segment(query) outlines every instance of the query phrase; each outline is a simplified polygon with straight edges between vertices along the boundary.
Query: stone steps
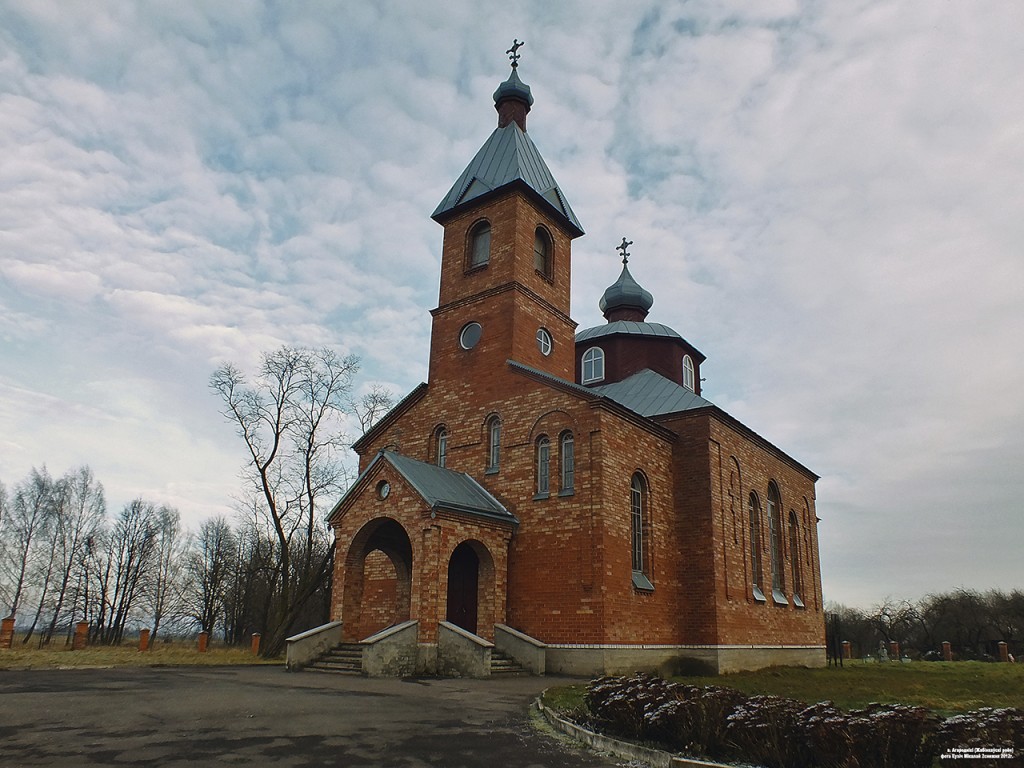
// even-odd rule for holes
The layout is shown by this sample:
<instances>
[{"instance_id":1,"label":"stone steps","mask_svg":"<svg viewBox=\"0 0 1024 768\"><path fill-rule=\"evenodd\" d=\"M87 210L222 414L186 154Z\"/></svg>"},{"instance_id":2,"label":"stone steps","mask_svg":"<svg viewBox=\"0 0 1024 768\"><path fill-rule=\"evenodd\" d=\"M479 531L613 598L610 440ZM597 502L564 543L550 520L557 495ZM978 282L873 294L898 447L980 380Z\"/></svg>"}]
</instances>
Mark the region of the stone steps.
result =
<instances>
[{"instance_id":1,"label":"stone steps","mask_svg":"<svg viewBox=\"0 0 1024 768\"><path fill-rule=\"evenodd\" d=\"M524 675L528 674L522 666L508 655L495 648L491 650L491 676L503 676Z\"/></svg>"},{"instance_id":2,"label":"stone steps","mask_svg":"<svg viewBox=\"0 0 1024 768\"><path fill-rule=\"evenodd\" d=\"M362 675L362 660L363 650L361 645L357 643L346 643L334 647L305 669L311 671L339 674Z\"/></svg>"}]
</instances>

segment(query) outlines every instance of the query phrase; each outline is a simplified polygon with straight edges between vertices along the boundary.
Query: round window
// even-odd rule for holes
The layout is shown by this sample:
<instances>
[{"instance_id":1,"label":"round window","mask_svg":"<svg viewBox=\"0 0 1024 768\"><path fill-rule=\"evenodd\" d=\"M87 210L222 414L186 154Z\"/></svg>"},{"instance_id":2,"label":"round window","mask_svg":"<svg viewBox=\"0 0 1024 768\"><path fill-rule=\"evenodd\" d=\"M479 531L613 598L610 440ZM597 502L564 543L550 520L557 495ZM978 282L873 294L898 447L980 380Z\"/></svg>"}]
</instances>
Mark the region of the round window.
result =
<instances>
[{"instance_id":1,"label":"round window","mask_svg":"<svg viewBox=\"0 0 1024 768\"><path fill-rule=\"evenodd\" d=\"M541 328L537 331L536 338L539 349L544 356L550 355L552 350L553 344L551 335L545 328Z\"/></svg>"},{"instance_id":2,"label":"round window","mask_svg":"<svg viewBox=\"0 0 1024 768\"><path fill-rule=\"evenodd\" d=\"M480 324L476 322L470 322L464 326L460 334L460 345L465 349L469 350L476 346L480 339L482 334L482 328Z\"/></svg>"},{"instance_id":3,"label":"round window","mask_svg":"<svg viewBox=\"0 0 1024 768\"><path fill-rule=\"evenodd\" d=\"M377 486L377 494L380 499L384 500L389 496L391 488L389 482L383 479Z\"/></svg>"}]
</instances>

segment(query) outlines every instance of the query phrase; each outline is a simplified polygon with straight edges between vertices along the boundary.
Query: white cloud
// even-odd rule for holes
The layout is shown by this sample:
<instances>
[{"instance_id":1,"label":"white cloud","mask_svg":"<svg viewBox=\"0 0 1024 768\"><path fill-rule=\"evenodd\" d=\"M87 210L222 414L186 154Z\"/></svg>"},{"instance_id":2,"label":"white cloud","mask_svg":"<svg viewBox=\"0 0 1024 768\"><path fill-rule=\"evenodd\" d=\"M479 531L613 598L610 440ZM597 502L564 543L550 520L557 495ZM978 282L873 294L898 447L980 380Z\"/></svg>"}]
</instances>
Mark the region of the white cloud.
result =
<instances>
[{"instance_id":1,"label":"white cloud","mask_svg":"<svg viewBox=\"0 0 1024 768\"><path fill-rule=\"evenodd\" d=\"M794 2L488 3L269 6L183 2L87 6L41 1L5 4L0 55L0 342L6 358L0 466L8 483L45 461L53 471L90 462L116 504L142 493L177 504L191 520L231 505L238 446L205 387L211 368L227 359L248 367L278 343L325 344L362 355L367 377L389 381L401 395L425 377L431 308L436 304L441 231L428 215L496 124L490 94L508 71L504 51L513 35L527 41L520 73L535 91L529 130L588 232L575 246L573 314L583 327L600 322L596 300L619 273L615 246L623 235L635 241L630 269L656 296L651 319L672 325L710 357L703 371L711 399L823 475L817 490L827 596L865 604L891 593L1005 584L1016 566L1014 505L1020 494L1023 367L1015 351L1024 332L1018 289L1023 282L1024 104L1018 95L1024 6L916 1L806 6Z\"/></svg>"}]
</instances>

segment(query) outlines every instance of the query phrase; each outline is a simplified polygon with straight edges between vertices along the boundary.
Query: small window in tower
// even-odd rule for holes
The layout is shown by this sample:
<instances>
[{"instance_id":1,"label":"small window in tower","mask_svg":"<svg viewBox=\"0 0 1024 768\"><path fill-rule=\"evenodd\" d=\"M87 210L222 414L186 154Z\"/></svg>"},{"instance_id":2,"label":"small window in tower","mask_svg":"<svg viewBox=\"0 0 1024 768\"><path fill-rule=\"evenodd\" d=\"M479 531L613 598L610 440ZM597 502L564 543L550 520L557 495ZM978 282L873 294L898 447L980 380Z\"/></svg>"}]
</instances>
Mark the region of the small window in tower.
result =
<instances>
[{"instance_id":1,"label":"small window in tower","mask_svg":"<svg viewBox=\"0 0 1024 768\"><path fill-rule=\"evenodd\" d=\"M534 262L535 270L548 279L552 278L551 239L545 230L538 227L535 233L534 252Z\"/></svg>"},{"instance_id":2,"label":"small window in tower","mask_svg":"<svg viewBox=\"0 0 1024 768\"><path fill-rule=\"evenodd\" d=\"M592 347L584 352L582 359L582 383L589 383L603 380L605 375L605 368L604 364L605 360L603 350L598 347Z\"/></svg>"},{"instance_id":3,"label":"small window in tower","mask_svg":"<svg viewBox=\"0 0 1024 768\"><path fill-rule=\"evenodd\" d=\"M682 363L683 363L683 385L692 391L695 391L695 376L693 360L689 355L684 355Z\"/></svg>"},{"instance_id":4,"label":"small window in tower","mask_svg":"<svg viewBox=\"0 0 1024 768\"><path fill-rule=\"evenodd\" d=\"M469 268L471 269L486 265L489 261L491 241L491 228L488 222L482 221L471 230L470 243Z\"/></svg>"},{"instance_id":5,"label":"small window in tower","mask_svg":"<svg viewBox=\"0 0 1024 768\"><path fill-rule=\"evenodd\" d=\"M551 354L553 346L552 338L549 332L544 328L540 328L537 332L536 337L537 343L540 351L544 356L548 356Z\"/></svg>"},{"instance_id":6,"label":"small window in tower","mask_svg":"<svg viewBox=\"0 0 1024 768\"><path fill-rule=\"evenodd\" d=\"M463 349L469 350L476 346L482 335L482 328L480 324L476 322L470 322L463 327L460 333L460 344Z\"/></svg>"}]
</instances>

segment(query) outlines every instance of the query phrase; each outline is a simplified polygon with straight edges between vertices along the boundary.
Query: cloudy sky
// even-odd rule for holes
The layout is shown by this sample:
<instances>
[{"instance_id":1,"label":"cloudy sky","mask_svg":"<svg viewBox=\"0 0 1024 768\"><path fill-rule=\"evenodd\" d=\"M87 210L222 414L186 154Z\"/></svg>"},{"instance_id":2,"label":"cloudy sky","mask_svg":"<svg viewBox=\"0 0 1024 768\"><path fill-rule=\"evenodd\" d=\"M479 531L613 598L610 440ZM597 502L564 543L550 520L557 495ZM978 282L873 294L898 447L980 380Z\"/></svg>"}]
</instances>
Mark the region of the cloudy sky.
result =
<instances>
[{"instance_id":1,"label":"cloudy sky","mask_svg":"<svg viewBox=\"0 0 1024 768\"><path fill-rule=\"evenodd\" d=\"M177 506L190 524L231 509L244 456L206 381L224 360L250 369L260 354L283 343L330 347L362 356L362 382L381 381L401 395L426 378L430 308L435 307L442 231L428 216L496 125L491 92L509 73L505 53L515 36L526 41L519 73L537 98L528 127L588 233L574 245L573 315L583 328L602 322L596 300L619 273L615 246L624 235L633 241L631 271L657 299L650 320L671 325L706 354L704 395L821 475L817 492L825 598L859 606L957 588L1024 588L1024 86L1024 4L1008 0L588 2L280 2L0 0L0 478L9 488L43 463L55 474L88 463L105 486L112 510L137 496Z\"/></svg>"}]
</instances>

